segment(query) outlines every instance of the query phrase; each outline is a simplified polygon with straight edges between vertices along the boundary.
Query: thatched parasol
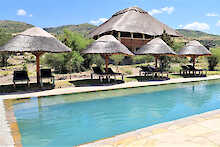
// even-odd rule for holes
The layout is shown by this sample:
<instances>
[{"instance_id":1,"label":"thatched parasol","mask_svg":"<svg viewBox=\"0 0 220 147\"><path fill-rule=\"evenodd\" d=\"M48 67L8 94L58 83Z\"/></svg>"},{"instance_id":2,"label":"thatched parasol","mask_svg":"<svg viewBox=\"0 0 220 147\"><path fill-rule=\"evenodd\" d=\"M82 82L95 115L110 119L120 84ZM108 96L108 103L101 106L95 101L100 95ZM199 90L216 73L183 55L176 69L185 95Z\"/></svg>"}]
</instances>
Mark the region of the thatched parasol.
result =
<instances>
[{"instance_id":1,"label":"thatched parasol","mask_svg":"<svg viewBox=\"0 0 220 147\"><path fill-rule=\"evenodd\" d=\"M176 53L160 38L156 38L152 40L145 45L141 47L138 51L135 52L136 55L147 55L147 54L151 55L155 57L155 67L157 67L157 60L159 56L170 55L176 55Z\"/></svg>"},{"instance_id":2,"label":"thatched parasol","mask_svg":"<svg viewBox=\"0 0 220 147\"><path fill-rule=\"evenodd\" d=\"M18 34L6 44L4 46L0 47L0 52L28 52L34 54L36 57L36 64L37 80L38 85L40 82L40 60L40 56L46 52L57 53L65 52L69 52L72 50L66 46L61 42L58 40L53 36L47 32L40 28L36 27L33 27L23 32Z\"/></svg>"},{"instance_id":3,"label":"thatched parasol","mask_svg":"<svg viewBox=\"0 0 220 147\"><path fill-rule=\"evenodd\" d=\"M124 45L113 36L111 35L106 35L101 37L90 45L89 45L87 49L82 52L82 53L87 54L100 54L105 56L106 70L108 69L108 64L109 56L115 54L120 54L131 55L135 55L127 49Z\"/></svg>"},{"instance_id":4,"label":"thatched parasol","mask_svg":"<svg viewBox=\"0 0 220 147\"><path fill-rule=\"evenodd\" d=\"M178 54L180 56L184 56L191 57L193 61L193 68L195 65L195 61L197 57L202 56L207 56L211 55L211 52L204 46L199 42L195 40L193 41L191 41L188 43L181 49L180 50Z\"/></svg>"},{"instance_id":5,"label":"thatched parasol","mask_svg":"<svg viewBox=\"0 0 220 147\"><path fill-rule=\"evenodd\" d=\"M91 37L95 38L93 39L99 38L99 36L108 35L106 34L111 34L117 38L126 46L131 49L134 49L139 48L145 44L155 36L159 36L163 34L164 30L168 35L175 37L183 36L182 35L173 29L162 23L153 17L147 12L137 7L131 7L120 11L116 13L107 21L99 26L90 33Z\"/></svg>"}]
</instances>

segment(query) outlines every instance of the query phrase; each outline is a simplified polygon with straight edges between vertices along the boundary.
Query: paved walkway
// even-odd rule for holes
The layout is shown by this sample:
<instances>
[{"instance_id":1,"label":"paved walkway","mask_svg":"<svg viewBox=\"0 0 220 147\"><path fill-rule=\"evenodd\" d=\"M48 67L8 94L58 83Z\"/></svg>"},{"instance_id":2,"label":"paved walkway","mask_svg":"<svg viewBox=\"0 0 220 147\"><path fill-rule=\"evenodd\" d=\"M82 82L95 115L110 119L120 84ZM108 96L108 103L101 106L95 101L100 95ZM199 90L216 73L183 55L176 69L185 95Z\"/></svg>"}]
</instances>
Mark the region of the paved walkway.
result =
<instances>
[{"instance_id":1,"label":"paved walkway","mask_svg":"<svg viewBox=\"0 0 220 147\"><path fill-rule=\"evenodd\" d=\"M125 134L112 138L106 140L100 141L94 144L88 144L81 147L100 147L104 146L115 147L128 147L132 146L137 147L148 147L148 146L152 147L156 146L159 147L163 147L170 146L168 147L176 146L180 147L181 145L185 147L192 146L217 146L218 142L220 147L220 111L217 111L208 117L204 113L195 120L194 119L189 121L186 119L180 120L142 129L134 132ZM109 86L102 86L80 87L74 87L50 90L38 92L28 93L15 93L7 95L0 95L0 147L13 147L14 142L5 116L5 109L3 103L3 99L10 99L32 97L48 96L55 95L75 93L95 91L110 90L124 88L148 86L167 84L176 83L191 82L198 81L220 79L220 76L210 76L203 78L185 78L173 79L165 81L139 82L132 82L120 84Z\"/></svg>"},{"instance_id":2,"label":"paved walkway","mask_svg":"<svg viewBox=\"0 0 220 147\"><path fill-rule=\"evenodd\" d=\"M138 82L131 82L119 84L108 86L98 86L80 87L73 87L57 89L41 91L40 92L24 93L26 92L20 93L14 93L6 95L0 95L0 99L13 99L20 98L37 97L48 96L66 94L76 93L87 92L97 91L110 90L125 88L140 87L148 86L159 85L175 83L191 82L209 80L220 79L220 75L216 75L214 76L205 77L199 78L182 78L174 79L163 81L156 81Z\"/></svg>"}]
</instances>

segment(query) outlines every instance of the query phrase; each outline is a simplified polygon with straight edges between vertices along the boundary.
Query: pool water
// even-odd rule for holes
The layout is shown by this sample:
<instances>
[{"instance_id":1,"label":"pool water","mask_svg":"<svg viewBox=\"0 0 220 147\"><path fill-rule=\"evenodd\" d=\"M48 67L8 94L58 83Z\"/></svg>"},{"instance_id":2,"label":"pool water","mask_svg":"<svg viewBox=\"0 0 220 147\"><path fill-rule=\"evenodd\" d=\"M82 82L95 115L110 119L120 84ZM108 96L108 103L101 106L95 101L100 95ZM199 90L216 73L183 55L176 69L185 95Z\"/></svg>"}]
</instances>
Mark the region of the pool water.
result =
<instances>
[{"instance_id":1,"label":"pool water","mask_svg":"<svg viewBox=\"0 0 220 147\"><path fill-rule=\"evenodd\" d=\"M137 88L100 92L96 92L80 94L64 95L39 98L32 98L13 105L14 111L22 138L22 143L23 147L52 147L56 146L69 147L90 142L124 133L156 124L173 120L213 110L220 108L220 81L212 81L210 82L204 82L185 84L175 84L160 86L153 86L142 88Z\"/></svg>"}]
</instances>

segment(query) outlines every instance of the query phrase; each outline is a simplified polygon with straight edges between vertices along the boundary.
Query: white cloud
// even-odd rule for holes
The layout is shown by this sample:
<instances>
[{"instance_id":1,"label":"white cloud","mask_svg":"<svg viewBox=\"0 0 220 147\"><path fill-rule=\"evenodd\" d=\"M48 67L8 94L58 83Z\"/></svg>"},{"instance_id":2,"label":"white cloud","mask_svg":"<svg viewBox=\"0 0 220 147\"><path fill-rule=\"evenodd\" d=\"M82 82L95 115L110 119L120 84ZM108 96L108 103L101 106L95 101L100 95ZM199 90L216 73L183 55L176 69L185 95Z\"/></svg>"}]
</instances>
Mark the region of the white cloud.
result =
<instances>
[{"instance_id":1,"label":"white cloud","mask_svg":"<svg viewBox=\"0 0 220 147\"><path fill-rule=\"evenodd\" d=\"M220 16L216 13L207 13L206 16L211 17L215 17Z\"/></svg>"},{"instance_id":2,"label":"white cloud","mask_svg":"<svg viewBox=\"0 0 220 147\"><path fill-rule=\"evenodd\" d=\"M175 8L173 7L164 7L160 9L153 9L149 11L149 14L152 15L164 13L170 14L169 15L173 13Z\"/></svg>"},{"instance_id":3,"label":"white cloud","mask_svg":"<svg viewBox=\"0 0 220 147\"><path fill-rule=\"evenodd\" d=\"M177 28L183 28L183 25L181 24L177 26L179 27Z\"/></svg>"},{"instance_id":4,"label":"white cloud","mask_svg":"<svg viewBox=\"0 0 220 147\"><path fill-rule=\"evenodd\" d=\"M153 9L150 11L149 12L150 15L161 14L162 12L162 11L157 9Z\"/></svg>"},{"instance_id":5,"label":"white cloud","mask_svg":"<svg viewBox=\"0 0 220 147\"><path fill-rule=\"evenodd\" d=\"M165 7L161 9L163 12L167 12L168 14L172 14L174 10L174 7Z\"/></svg>"},{"instance_id":6,"label":"white cloud","mask_svg":"<svg viewBox=\"0 0 220 147\"><path fill-rule=\"evenodd\" d=\"M216 24L216 26L220 27L220 19Z\"/></svg>"},{"instance_id":7,"label":"white cloud","mask_svg":"<svg viewBox=\"0 0 220 147\"><path fill-rule=\"evenodd\" d=\"M17 9L17 15L20 16L26 16L27 12L23 9L19 9L18 11Z\"/></svg>"},{"instance_id":8,"label":"white cloud","mask_svg":"<svg viewBox=\"0 0 220 147\"><path fill-rule=\"evenodd\" d=\"M210 26L206 23L194 22L193 23L185 25L183 28L184 29L197 30L201 31L210 30Z\"/></svg>"},{"instance_id":9,"label":"white cloud","mask_svg":"<svg viewBox=\"0 0 220 147\"><path fill-rule=\"evenodd\" d=\"M29 13L29 17L32 17L34 15L30 14Z\"/></svg>"},{"instance_id":10,"label":"white cloud","mask_svg":"<svg viewBox=\"0 0 220 147\"><path fill-rule=\"evenodd\" d=\"M96 25L106 22L108 19L106 18L100 18L97 20L91 20L90 23Z\"/></svg>"}]
</instances>

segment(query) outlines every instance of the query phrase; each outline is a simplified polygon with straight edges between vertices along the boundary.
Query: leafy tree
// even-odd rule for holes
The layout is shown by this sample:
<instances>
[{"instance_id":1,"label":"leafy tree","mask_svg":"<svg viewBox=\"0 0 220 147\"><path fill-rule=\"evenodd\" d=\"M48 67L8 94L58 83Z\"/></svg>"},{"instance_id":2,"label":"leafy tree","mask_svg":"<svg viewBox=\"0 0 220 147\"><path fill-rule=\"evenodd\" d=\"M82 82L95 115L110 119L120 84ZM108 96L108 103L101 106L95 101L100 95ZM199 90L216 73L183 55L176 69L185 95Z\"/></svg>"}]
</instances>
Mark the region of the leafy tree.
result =
<instances>
[{"instance_id":1,"label":"leafy tree","mask_svg":"<svg viewBox=\"0 0 220 147\"><path fill-rule=\"evenodd\" d=\"M172 57L165 56L161 56L159 57L160 63L160 68L164 70L168 70L170 68L171 58ZM167 34L165 30L164 31L161 37L161 38L166 44L172 48L173 48L174 44L174 42L172 38Z\"/></svg>"},{"instance_id":2,"label":"leafy tree","mask_svg":"<svg viewBox=\"0 0 220 147\"><path fill-rule=\"evenodd\" d=\"M54 54L49 54L45 55L44 59L44 63L54 68L61 73L72 72L78 72L83 71L89 68L95 61L94 59L101 59L99 58L94 58L93 60L93 56L82 55L80 54L82 50L86 48L92 41L91 39L84 38L81 34L74 32L72 32L68 30L64 30L64 33L57 36L59 40L72 49L72 52L70 53Z\"/></svg>"},{"instance_id":3,"label":"leafy tree","mask_svg":"<svg viewBox=\"0 0 220 147\"><path fill-rule=\"evenodd\" d=\"M208 65L209 63L208 67L210 71L214 71L215 68L219 62L219 60L217 56L213 55L207 58L208 60Z\"/></svg>"},{"instance_id":4,"label":"leafy tree","mask_svg":"<svg viewBox=\"0 0 220 147\"><path fill-rule=\"evenodd\" d=\"M12 37L12 35L7 33L6 32L4 29L0 29L0 46L1 46L8 42ZM0 64L1 62L0 66L3 66L1 67L7 66L7 60L9 59L10 55L7 53L0 53Z\"/></svg>"},{"instance_id":5,"label":"leafy tree","mask_svg":"<svg viewBox=\"0 0 220 147\"><path fill-rule=\"evenodd\" d=\"M110 60L111 58L114 62L114 64L118 65L123 61L124 57L124 55L120 54L116 55L114 55L110 56Z\"/></svg>"}]
</instances>

